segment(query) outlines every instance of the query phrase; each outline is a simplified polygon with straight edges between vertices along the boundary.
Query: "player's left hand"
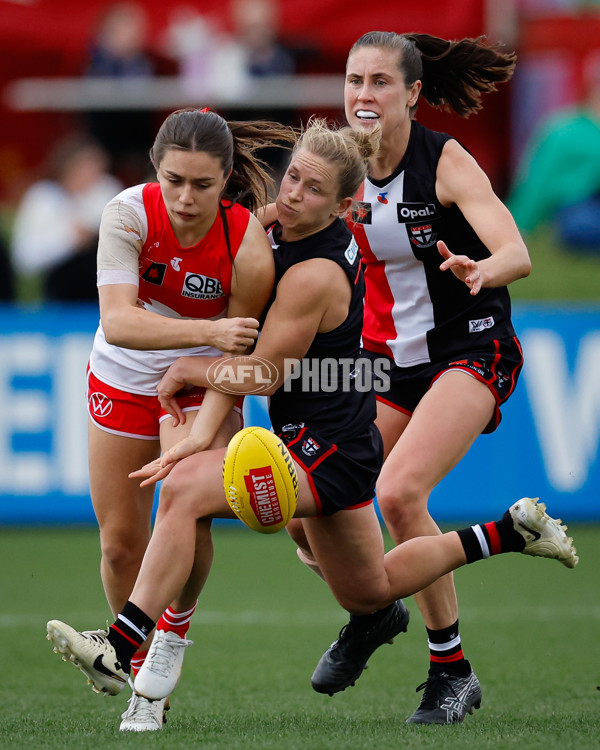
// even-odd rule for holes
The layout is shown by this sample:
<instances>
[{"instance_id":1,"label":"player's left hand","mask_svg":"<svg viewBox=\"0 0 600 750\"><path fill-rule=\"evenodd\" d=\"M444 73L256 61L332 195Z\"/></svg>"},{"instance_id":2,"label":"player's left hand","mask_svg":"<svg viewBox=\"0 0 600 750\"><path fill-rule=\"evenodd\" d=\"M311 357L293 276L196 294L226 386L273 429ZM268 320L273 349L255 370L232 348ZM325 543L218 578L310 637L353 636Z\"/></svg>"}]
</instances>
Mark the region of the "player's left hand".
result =
<instances>
[{"instance_id":1,"label":"player's left hand","mask_svg":"<svg viewBox=\"0 0 600 750\"><path fill-rule=\"evenodd\" d=\"M184 458L207 449L209 447L206 440L198 435L190 434L166 451L162 456L147 464L140 469L129 474L129 478L141 478L144 480L140 483L140 487L144 487L157 482L161 480L169 474L177 462Z\"/></svg>"},{"instance_id":2,"label":"player's left hand","mask_svg":"<svg viewBox=\"0 0 600 750\"><path fill-rule=\"evenodd\" d=\"M128 476L132 479L141 478L144 480L140 483L140 487L148 486L161 480L169 474L175 464L173 463L163 466L161 462L163 458L159 457L153 461L143 466L142 468L132 472Z\"/></svg>"},{"instance_id":3,"label":"player's left hand","mask_svg":"<svg viewBox=\"0 0 600 750\"><path fill-rule=\"evenodd\" d=\"M440 266L441 271L451 270L458 279L463 282L469 287L471 295L476 295L482 287L483 280L477 262L464 255L456 255L451 252L445 242L439 240L436 245L441 256L445 259Z\"/></svg>"}]
</instances>

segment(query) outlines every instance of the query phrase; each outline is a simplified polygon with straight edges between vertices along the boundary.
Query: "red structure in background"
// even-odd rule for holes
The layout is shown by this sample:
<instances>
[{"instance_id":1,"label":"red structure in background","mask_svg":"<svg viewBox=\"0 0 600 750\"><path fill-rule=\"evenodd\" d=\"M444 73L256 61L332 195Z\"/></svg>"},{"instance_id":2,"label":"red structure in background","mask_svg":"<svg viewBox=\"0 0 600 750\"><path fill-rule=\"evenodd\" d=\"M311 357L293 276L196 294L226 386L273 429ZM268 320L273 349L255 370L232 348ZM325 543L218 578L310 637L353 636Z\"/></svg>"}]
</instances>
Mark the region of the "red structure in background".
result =
<instances>
[{"instance_id":1,"label":"red structure in background","mask_svg":"<svg viewBox=\"0 0 600 750\"><path fill-rule=\"evenodd\" d=\"M14 201L55 140L78 124L76 113L16 112L8 109L3 92L9 81L27 77L78 76L82 70L90 37L97 24L99 14L109 3L96 0L45 0L24 4L0 0L0 181L0 202ZM348 48L364 32L372 29L425 32L451 39L484 34L484 0L429 0L426 4L401 0L385 0L365 6L356 0L280 0L282 40L289 46L314 50L314 54L306 56L301 63L300 73L343 73ZM505 86L497 93L486 97L484 110L467 120L433 110L423 103L418 118L431 127L452 132L476 156L501 194L506 185L509 142L508 112L509 86ZM151 12L151 40L156 52L161 52L161 39L177 4L144 0L138 0ZM227 29L229 25L229 5L221 0L204 0L194 8ZM342 111L342 91L340 87L338 109L332 111L340 118ZM157 111L157 122L161 121L166 113Z\"/></svg>"},{"instance_id":2,"label":"red structure in background","mask_svg":"<svg viewBox=\"0 0 600 750\"><path fill-rule=\"evenodd\" d=\"M583 97L584 71L588 55L600 53L600 12L582 11L577 17L560 15L541 18L533 18L522 21L520 32L520 47L528 56L561 53L570 56L572 65L571 75L574 86L572 93L574 101Z\"/></svg>"},{"instance_id":3,"label":"red structure in background","mask_svg":"<svg viewBox=\"0 0 600 750\"><path fill-rule=\"evenodd\" d=\"M513 95L511 105L511 152L512 168L516 167L523 150L538 122L551 112L571 106L585 99L586 79L594 68L596 77L600 68L600 12L582 9L575 15L556 14L522 19L519 26L519 61L512 89Z\"/></svg>"}]
</instances>

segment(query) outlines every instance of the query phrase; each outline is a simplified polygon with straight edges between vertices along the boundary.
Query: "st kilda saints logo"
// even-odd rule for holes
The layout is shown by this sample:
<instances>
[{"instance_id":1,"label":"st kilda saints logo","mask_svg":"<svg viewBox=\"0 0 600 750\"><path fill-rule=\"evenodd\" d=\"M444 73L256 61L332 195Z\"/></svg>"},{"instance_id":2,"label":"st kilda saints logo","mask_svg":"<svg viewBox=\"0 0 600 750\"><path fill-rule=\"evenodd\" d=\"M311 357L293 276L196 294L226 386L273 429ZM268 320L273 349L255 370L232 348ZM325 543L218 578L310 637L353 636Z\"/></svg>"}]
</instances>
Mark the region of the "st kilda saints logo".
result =
<instances>
[{"instance_id":1,"label":"st kilda saints logo","mask_svg":"<svg viewBox=\"0 0 600 750\"><path fill-rule=\"evenodd\" d=\"M311 457L317 454L320 449L320 445L311 437L309 437L303 441L302 448L302 452L307 456Z\"/></svg>"},{"instance_id":2,"label":"st kilda saints logo","mask_svg":"<svg viewBox=\"0 0 600 750\"><path fill-rule=\"evenodd\" d=\"M408 226L407 229L409 236L410 242L418 248L427 248L436 243L437 237L436 233L435 233L431 224L423 224L425 225Z\"/></svg>"},{"instance_id":3,"label":"st kilda saints logo","mask_svg":"<svg viewBox=\"0 0 600 750\"><path fill-rule=\"evenodd\" d=\"M406 202L397 204L397 214L399 223L405 223L410 242L417 248L422 249L430 247L436 243L437 239L437 234L434 230L434 222L440 217L434 203Z\"/></svg>"}]
</instances>

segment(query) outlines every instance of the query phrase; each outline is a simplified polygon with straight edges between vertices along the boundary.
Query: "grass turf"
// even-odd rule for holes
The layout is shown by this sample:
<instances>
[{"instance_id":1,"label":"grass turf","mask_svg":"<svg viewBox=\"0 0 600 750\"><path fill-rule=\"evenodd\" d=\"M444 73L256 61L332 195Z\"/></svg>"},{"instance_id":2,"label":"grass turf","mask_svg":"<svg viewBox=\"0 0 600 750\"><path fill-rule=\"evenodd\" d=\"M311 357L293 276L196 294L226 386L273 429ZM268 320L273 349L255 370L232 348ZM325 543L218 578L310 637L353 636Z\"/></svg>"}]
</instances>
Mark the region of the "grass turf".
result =
<instances>
[{"instance_id":1,"label":"grass turf","mask_svg":"<svg viewBox=\"0 0 600 750\"><path fill-rule=\"evenodd\" d=\"M509 287L512 299L516 301L552 302L559 305L565 302L595 309L600 305L600 252L580 252L561 246L554 235L550 227L542 227L526 240L532 263L532 271L529 277L513 282Z\"/></svg>"},{"instance_id":2,"label":"grass turf","mask_svg":"<svg viewBox=\"0 0 600 750\"><path fill-rule=\"evenodd\" d=\"M183 677L173 696L169 721L161 733L119 734L118 726L128 695L106 698L93 694L76 668L62 662L45 639L45 620L58 617L81 629L101 628L110 616L99 581L97 532L93 529L0 530L0 592L0 662L4 676L0 689L0 748L168 748L326 750L370 748L521 749L591 749L600 747L600 668L600 598L596 574L600 567L600 526L581 526L572 529L582 561L573 572L554 562L507 554L457 571L463 643L483 685L483 707L458 727L409 727L403 722L419 702L414 688L424 679L427 665L426 638L415 602L407 600L413 617L407 634L376 652L357 686L331 698L314 693L309 678L320 656L347 619L321 581L297 562L292 543L284 533L266 538L239 527L220 526L215 529L215 565L189 633L196 644L187 651Z\"/></svg>"}]
</instances>

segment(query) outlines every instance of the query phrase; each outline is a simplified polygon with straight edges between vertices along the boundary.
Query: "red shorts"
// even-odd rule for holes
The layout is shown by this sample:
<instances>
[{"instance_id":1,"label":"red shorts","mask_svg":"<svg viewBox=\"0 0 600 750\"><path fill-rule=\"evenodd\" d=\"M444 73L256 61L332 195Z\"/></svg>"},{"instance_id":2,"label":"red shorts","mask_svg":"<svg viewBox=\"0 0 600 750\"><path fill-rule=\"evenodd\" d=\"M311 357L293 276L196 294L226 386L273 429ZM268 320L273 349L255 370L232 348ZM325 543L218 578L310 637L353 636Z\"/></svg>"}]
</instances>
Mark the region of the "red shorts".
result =
<instances>
[{"instance_id":1,"label":"red shorts","mask_svg":"<svg viewBox=\"0 0 600 750\"><path fill-rule=\"evenodd\" d=\"M159 440L159 424L170 416L161 406L157 396L135 394L113 387L102 382L88 369L88 410L91 419L96 426L105 431L118 435L146 440ZM206 389L198 387L192 387L183 394L178 395L177 400L184 412L199 410ZM241 414L243 398L233 408Z\"/></svg>"}]
</instances>

